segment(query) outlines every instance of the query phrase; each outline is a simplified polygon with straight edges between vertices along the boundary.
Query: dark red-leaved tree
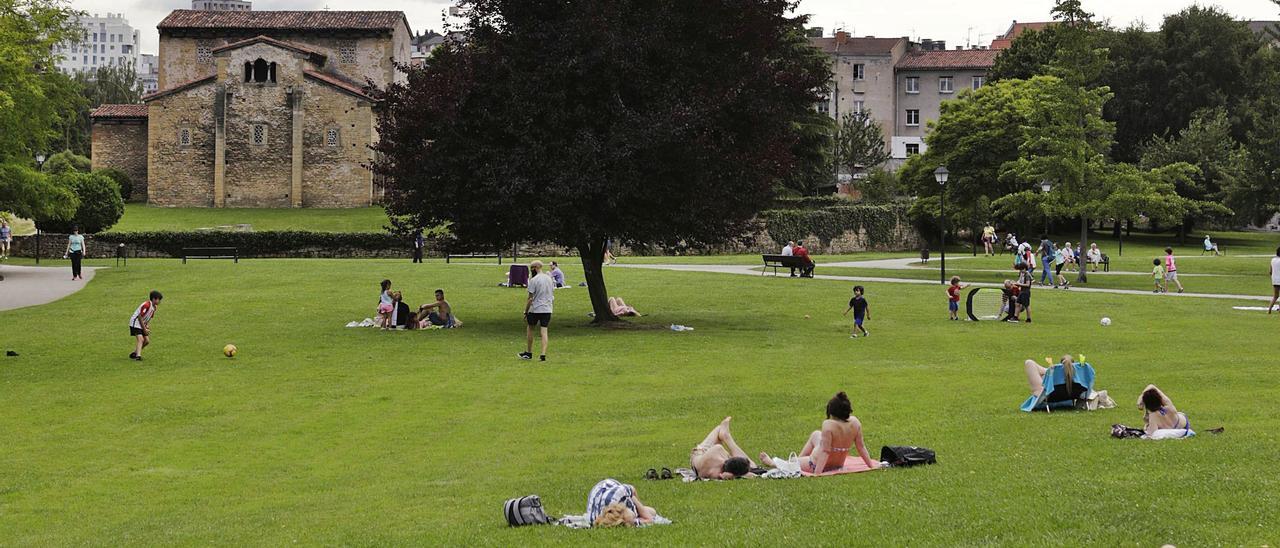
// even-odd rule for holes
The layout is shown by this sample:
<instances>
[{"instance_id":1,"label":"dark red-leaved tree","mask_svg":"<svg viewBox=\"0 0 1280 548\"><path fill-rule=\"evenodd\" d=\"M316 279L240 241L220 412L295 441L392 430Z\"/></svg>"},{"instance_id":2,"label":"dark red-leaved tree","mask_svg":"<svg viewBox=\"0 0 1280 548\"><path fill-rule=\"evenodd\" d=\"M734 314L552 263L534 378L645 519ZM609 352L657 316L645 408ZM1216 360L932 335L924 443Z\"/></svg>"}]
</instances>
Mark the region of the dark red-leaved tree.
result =
<instances>
[{"instance_id":1,"label":"dark red-leaved tree","mask_svg":"<svg viewBox=\"0 0 1280 548\"><path fill-rule=\"evenodd\" d=\"M441 45L421 67L407 68L408 82L383 89L375 172L387 180L388 211L414 227L447 224L461 246L502 248L517 242L551 242L579 251L597 321L616 320L608 306L602 267L605 242L702 245L730 241L752 228L753 217L770 203L774 186L792 168L799 121L818 99L831 74L826 61L807 46L800 18L786 16L787 0L464 0L468 20L463 39Z\"/></svg>"}]
</instances>

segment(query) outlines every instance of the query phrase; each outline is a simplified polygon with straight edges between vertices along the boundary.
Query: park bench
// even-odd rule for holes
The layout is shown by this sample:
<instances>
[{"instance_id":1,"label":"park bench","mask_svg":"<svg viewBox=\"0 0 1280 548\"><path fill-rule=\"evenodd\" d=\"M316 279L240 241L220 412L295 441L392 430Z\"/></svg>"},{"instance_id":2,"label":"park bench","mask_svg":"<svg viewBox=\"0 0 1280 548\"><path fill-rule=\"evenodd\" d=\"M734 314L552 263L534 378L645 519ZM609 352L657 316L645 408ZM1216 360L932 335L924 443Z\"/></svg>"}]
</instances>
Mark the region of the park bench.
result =
<instances>
[{"instance_id":1,"label":"park bench","mask_svg":"<svg viewBox=\"0 0 1280 548\"><path fill-rule=\"evenodd\" d=\"M453 260L468 259L497 259L499 265L502 264L502 253L468 253L466 254L446 254L445 257L447 265Z\"/></svg>"},{"instance_id":2,"label":"park bench","mask_svg":"<svg viewBox=\"0 0 1280 548\"><path fill-rule=\"evenodd\" d=\"M184 265L188 259L233 259L234 263L238 263L238 249L234 247L192 247L183 249L182 261Z\"/></svg>"},{"instance_id":3,"label":"park bench","mask_svg":"<svg viewBox=\"0 0 1280 548\"><path fill-rule=\"evenodd\" d=\"M1104 253L1101 257L1100 264L1104 272L1109 272L1110 260L1109 256Z\"/></svg>"},{"instance_id":4,"label":"park bench","mask_svg":"<svg viewBox=\"0 0 1280 548\"><path fill-rule=\"evenodd\" d=\"M784 255L774 255L764 254L762 258L764 266L764 270L762 270L762 276L766 273L768 268L772 268L776 277L778 268L788 268L803 269L805 264L799 257Z\"/></svg>"}]
</instances>

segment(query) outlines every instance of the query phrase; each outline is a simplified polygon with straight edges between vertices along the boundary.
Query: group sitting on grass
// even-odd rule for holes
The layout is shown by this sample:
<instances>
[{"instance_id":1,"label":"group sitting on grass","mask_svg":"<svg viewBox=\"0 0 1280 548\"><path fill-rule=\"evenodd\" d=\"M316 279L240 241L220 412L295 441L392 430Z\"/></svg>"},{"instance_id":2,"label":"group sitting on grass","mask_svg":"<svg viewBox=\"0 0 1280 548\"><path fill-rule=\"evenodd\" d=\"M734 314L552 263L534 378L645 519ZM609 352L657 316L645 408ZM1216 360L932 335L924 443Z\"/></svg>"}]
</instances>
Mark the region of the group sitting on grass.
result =
<instances>
[{"instance_id":1,"label":"group sitting on grass","mask_svg":"<svg viewBox=\"0 0 1280 548\"><path fill-rule=\"evenodd\" d=\"M374 324L383 329L404 329L408 330L436 328L450 328L461 327L462 323L453 313L452 305L445 299L443 288L435 290L435 301L421 305L415 312L405 303L401 291L391 291L392 281L385 278L381 283L381 289Z\"/></svg>"}]
</instances>

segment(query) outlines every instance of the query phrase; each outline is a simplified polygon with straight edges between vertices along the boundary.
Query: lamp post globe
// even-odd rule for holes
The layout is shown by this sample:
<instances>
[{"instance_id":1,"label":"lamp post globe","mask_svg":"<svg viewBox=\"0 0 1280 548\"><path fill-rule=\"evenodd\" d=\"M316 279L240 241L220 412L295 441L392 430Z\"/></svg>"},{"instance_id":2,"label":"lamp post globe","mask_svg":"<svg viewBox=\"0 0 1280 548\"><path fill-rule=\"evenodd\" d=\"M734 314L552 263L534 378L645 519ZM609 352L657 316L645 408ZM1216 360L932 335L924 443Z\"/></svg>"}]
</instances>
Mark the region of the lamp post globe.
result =
<instances>
[{"instance_id":1,"label":"lamp post globe","mask_svg":"<svg viewBox=\"0 0 1280 548\"><path fill-rule=\"evenodd\" d=\"M945 252L946 222L945 212L946 194L946 184L949 178L949 172L945 166L939 166L934 172L935 179L941 187L940 204L940 217L939 221L941 234L940 243L940 283L946 285Z\"/></svg>"}]
</instances>

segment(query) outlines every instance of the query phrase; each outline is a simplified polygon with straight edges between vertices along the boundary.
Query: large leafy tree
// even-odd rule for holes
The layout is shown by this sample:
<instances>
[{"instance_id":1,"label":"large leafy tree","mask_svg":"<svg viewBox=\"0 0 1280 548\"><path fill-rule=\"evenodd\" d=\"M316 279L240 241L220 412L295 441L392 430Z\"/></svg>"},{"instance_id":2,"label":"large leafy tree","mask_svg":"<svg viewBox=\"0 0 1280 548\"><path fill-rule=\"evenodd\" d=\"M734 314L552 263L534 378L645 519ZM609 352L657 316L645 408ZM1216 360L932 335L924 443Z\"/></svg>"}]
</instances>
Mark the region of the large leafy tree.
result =
<instances>
[{"instance_id":1,"label":"large leafy tree","mask_svg":"<svg viewBox=\"0 0 1280 548\"><path fill-rule=\"evenodd\" d=\"M717 2L614 0L463 0L468 19L463 40L446 42L419 68L408 68L408 81L383 90L375 171L388 179L388 210L411 226L447 224L461 245L498 247L522 241L555 242L579 252L597 321L613 320L601 267L606 242L702 244L736 239L753 226L756 213L770 204L776 185L796 163L797 122L807 115L831 76L829 64L807 47L802 18L787 17L787 0L724 0Z\"/></svg>"},{"instance_id":2,"label":"large leafy tree","mask_svg":"<svg viewBox=\"0 0 1280 548\"><path fill-rule=\"evenodd\" d=\"M833 160L837 166L852 175L859 172L872 170L888 160L891 156L885 145L883 128L871 115L871 111L865 109L861 111L849 112L843 115L833 140L834 148Z\"/></svg>"},{"instance_id":3,"label":"large leafy tree","mask_svg":"<svg viewBox=\"0 0 1280 548\"><path fill-rule=\"evenodd\" d=\"M1181 225L1180 234L1182 238L1199 221L1222 218L1230 214L1230 210L1217 204L1224 202L1226 189L1240 186L1240 180L1250 175L1246 171L1247 151L1231 136L1231 125L1225 110L1219 107L1196 112L1187 128L1179 132L1176 137L1157 137L1144 147L1140 164L1143 169L1151 170L1181 162L1197 167L1193 175L1177 181L1175 188L1178 195L1188 199L1190 206L1187 217L1175 221Z\"/></svg>"},{"instance_id":4,"label":"large leafy tree","mask_svg":"<svg viewBox=\"0 0 1280 548\"><path fill-rule=\"evenodd\" d=\"M35 154L48 152L48 144L58 134L55 128L68 111L67 98L76 95L65 91L67 79L54 69L53 46L61 42L79 38L82 31L74 23L75 12L62 0L0 0L0 211L9 211L22 216L66 216L73 212L76 204L74 196L32 169Z\"/></svg>"},{"instance_id":5,"label":"large leafy tree","mask_svg":"<svg viewBox=\"0 0 1280 548\"><path fill-rule=\"evenodd\" d=\"M92 110L103 104L132 104L141 102L142 86L134 66L129 64L100 67L95 70L77 73L74 77L67 77L72 81L62 88L77 94L66 100L68 104L74 105L74 110L68 112L59 125L59 135L52 144L53 149L70 150L82 155L89 155L91 146L90 141L91 123L90 114Z\"/></svg>"},{"instance_id":6,"label":"large leafy tree","mask_svg":"<svg viewBox=\"0 0 1280 548\"><path fill-rule=\"evenodd\" d=\"M814 196L831 191L835 184L835 172L832 168L833 162L833 135L837 129L835 122L828 115L812 110L795 121L796 139L792 147L792 154L795 160L793 169L780 181L779 195L787 195Z\"/></svg>"}]
</instances>

